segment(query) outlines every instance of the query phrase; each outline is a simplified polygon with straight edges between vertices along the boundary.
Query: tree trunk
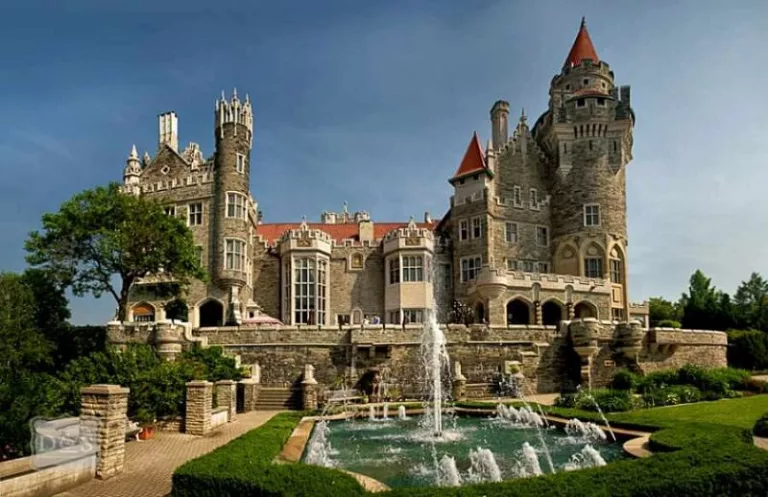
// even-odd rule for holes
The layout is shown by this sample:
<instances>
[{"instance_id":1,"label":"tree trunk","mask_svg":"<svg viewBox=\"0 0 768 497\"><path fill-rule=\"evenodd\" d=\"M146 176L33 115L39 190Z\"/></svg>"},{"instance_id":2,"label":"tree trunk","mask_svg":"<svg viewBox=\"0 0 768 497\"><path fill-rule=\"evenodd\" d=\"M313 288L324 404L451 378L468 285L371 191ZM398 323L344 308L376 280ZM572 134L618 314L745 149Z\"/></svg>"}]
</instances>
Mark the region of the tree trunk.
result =
<instances>
[{"instance_id":1,"label":"tree trunk","mask_svg":"<svg viewBox=\"0 0 768 497\"><path fill-rule=\"evenodd\" d=\"M131 285L131 283L124 278L118 301L118 321L123 322L126 320L127 312L127 307L129 292Z\"/></svg>"}]
</instances>

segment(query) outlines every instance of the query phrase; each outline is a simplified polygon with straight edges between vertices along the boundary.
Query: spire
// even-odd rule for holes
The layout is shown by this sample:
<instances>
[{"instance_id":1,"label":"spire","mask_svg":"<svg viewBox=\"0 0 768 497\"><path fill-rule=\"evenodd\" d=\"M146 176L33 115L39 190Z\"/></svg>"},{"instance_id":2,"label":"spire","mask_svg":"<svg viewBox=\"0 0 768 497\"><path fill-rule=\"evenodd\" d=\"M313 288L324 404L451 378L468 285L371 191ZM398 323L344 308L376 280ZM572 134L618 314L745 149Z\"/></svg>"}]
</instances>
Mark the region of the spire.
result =
<instances>
[{"instance_id":1,"label":"spire","mask_svg":"<svg viewBox=\"0 0 768 497\"><path fill-rule=\"evenodd\" d=\"M594 64L598 63L599 59L588 32L585 18L582 17L581 25L573 44L564 64L565 67L572 67L580 64L583 59L591 59Z\"/></svg>"},{"instance_id":2,"label":"spire","mask_svg":"<svg viewBox=\"0 0 768 497\"><path fill-rule=\"evenodd\" d=\"M521 112L520 121L521 123L525 123L527 120L527 116L526 116L524 107L523 107Z\"/></svg>"},{"instance_id":3,"label":"spire","mask_svg":"<svg viewBox=\"0 0 768 497\"><path fill-rule=\"evenodd\" d=\"M454 175L453 180L468 174L480 171L490 172L487 168L481 143L477 132L475 132L470 142L458 169Z\"/></svg>"},{"instance_id":4,"label":"spire","mask_svg":"<svg viewBox=\"0 0 768 497\"><path fill-rule=\"evenodd\" d=\"M138 160L138 155L137 150L135 144L132 147L129 157L130 159L134 159Z\"/></svg>"}]
</instances>

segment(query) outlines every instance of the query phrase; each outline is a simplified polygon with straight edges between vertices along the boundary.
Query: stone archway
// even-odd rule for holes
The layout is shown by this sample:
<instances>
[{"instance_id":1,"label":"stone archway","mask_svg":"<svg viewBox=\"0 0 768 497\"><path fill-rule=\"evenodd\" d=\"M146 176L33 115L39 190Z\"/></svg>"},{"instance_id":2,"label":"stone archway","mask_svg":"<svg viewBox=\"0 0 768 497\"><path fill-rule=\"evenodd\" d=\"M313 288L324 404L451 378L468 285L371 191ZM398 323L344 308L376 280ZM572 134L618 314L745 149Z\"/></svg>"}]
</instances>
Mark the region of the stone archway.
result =
<instances>
[{"instance_id":1,"label":"stone archway","mask_svg":"<svg viewBox=\"0 0 768 497\"><path fill-rule=\"evenodd\" d=\"M523 300L518 298L519 299L514 299L508 302L506 307L507 321L507 325L526 325L530 324L530 307L528 303Z\"/></svg>"},{"instance_id":2,"label":"stone archway","mask_svg":"<svg viewBox=\"0 0 768 497\"><path fill-rule=\"evenodd\" d=\"M154 322L156 318L156 314L154 306L146 302L142 302L132 307L132 320L135 322Z\"/></svg>"},{"instance_id":3,"label":"stone archway","mask_svg":"<svg viewBox=\"0 0 768 497\"><path fill-rule=\"evenodd\" d=\"M222 303L212 299L207 301L199 307L199 327L217 327L223 325L224 307Z\"/></svg>"},{"instance_id":4,"label":"stone archway","mask_svg":"<svg viewBox=\"0 0 768 497\"><path fill-rule=\"evenodd\" d=\"M564 319L563 312L563 307L555 301L551 300L544 303L541 308L542 316L542 324L546 326L555 326L559 325L560 321Z\"/></svg>"},{"instance_id":5,"label":"stone archway","mask_svg":"<svg viewBox=\"0 0 768 497\"><path fill-rule=\"evenodd\" d=\"M598 316L597 307L589 301L582 301L577 304L574 308L574 312L575 318L579 319L586 318L597 318Z\"/></svg>"}]
</instances>

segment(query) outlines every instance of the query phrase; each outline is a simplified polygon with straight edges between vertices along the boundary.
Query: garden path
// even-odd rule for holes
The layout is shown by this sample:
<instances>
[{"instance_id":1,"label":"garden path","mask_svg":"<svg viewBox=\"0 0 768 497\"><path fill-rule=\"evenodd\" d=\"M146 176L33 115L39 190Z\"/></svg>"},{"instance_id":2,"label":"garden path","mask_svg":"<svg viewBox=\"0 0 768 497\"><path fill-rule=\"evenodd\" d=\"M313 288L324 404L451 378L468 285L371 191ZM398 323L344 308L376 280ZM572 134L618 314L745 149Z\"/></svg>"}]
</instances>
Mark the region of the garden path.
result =
<instances>
[{"instance_id":1,"label":"garden path","mask_svg":"<svg viewBox=\"0 0 768 497\"><path fill-rule=\"evenodd\" d=\"M134 441L126 443L124 469L122 473L108 480L92 480L71 490L59 494L55 497L164 497L171 493L171 477L175 469L187 461L207 453L241 435L263 424L279 411L253 411L243 414L239 414L232 423L225 424L208 436L200 437L179 433L158 432L153 439L146 441Z\"/></svg>"},{"instance_id":2,"label":"garden path","mask_svg":"<svg viewBox=\"0 0 768 497\"><path fill-rule=\"evenodd\" d=\"M764 450L768 450L768 438L754 436L753 439L756 446Z\"/></svg>"}]
</instances>

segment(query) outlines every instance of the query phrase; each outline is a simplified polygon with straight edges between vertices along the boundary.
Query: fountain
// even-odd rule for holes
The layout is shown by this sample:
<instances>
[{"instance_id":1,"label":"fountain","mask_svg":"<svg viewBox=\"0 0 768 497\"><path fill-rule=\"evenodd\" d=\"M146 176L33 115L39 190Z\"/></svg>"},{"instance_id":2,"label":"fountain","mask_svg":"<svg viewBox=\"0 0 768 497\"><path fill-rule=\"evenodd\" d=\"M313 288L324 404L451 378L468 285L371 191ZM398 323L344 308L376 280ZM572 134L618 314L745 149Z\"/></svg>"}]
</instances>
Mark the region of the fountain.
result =
<instances>
[{"instance_id":1,"label":"fountain","mask_svg":"<svg viewBox=\"0 0 768 497\"><path fill-rule=\"evenodd\" d=\"M370 407L369 405L369 420L371 421L375 421L376 419L376 415L375 406L371 405Z\"/></svg>"},{"instance_id":2,"label":"fountain","mask_svg":"<svg viewBox=\"0 0 768 497\"><path fill-rule=\"evenodd\" d=\"M316 423L312 436L308 444L308 450L305 459L306 463L327 467L333 467L334 465L331 455L331 445L328 436L329 430L327 421L323 420Z\"/></svg>"},{"instance_id":3,"label":"fountain","mask_svg":"<svg viewBox=\"0 0 768 497\"><path fill-rule=\"evenodd\" d=\"M584 392L585 396L594 404L598 412L609 431L614 442L616 441L615 433L613 431L608 420L604 414L598 403L594 397L588 392ZM577 392L582 392L581 384L577 388Z\"/></svg>"},{"instance_id":4,"label":"fountain","mask_svg":"<svg viewBox=\"0 0 768 497\"><path fill-rule=\"evenodd\" d=\"M404 405L400 405L398 408L398 419L401 420L407 420L406 409Z\"/></svg>"},{"instance_id":5,"label":"fountain","mask_svg":"<svg viewBox=\"0 0 768 497\"><path fill-rule=\"evenodd\" d=\"M437 321L437 313L433 310L428 314L428 319L424 327L421 339L421 350L422 362L425 367L425 375L429 390L427 408L428 413L425 417L430 424L435 437L441 436L443 431L442 422L442 406L443 400L442 391L443 369L448 369L449 359L446 348L446 338Z\"/></svg>"},{"instance_id":6,"label":"fountain","mask_svg":"<svg viewBox=\"0 0 768 497\"><path fill-rule=\"evenodd\" d=\"M383 405L382 418L384 420L388 420L389 418L388 413L389 405L388 403L384 403Z\"/></svg>"},{"instance_id":7,"label":"fountain","mask_svg":"<svg viewBox=\"0 0 768 497\"><path fill-rule=\"evenodd\" d=\"M438 484L439 486L450 487L457 487L461 485L461 478L457 468L455 458L447 455L444 455L439 463Z\"/></svg>"},{"instance_id":8,"label":"fountain","mask_svg":"<svg viewBox=\"0 0 768 497\"><path fill-rule=\"evenodd\" d=\"M522 477L534 476L538 476L542 474L537 454L531 445L527 442L525 442L522 449L521 474Z\"/></svg>"},{"instance_id":9,"label":"fountain","mask_svg":"<svg viewBox=\"0 0 768 497\"><path fill-rule=\"evenodd\" d=\"M590 440L603 441L607 439L605 432L600 427L593 423L589 422L583 422L575 418L568 421L565 427L565 432L570 436L577 438L582 438L586 440Z\"/></svg>"},{"instance_id":10,"label":"fountain","mask_svg":"<svg viewBox=\"0 0 768 497\"><path fill-rule=\"evenodd\" d=\"M607 463L601 455L595 448L588 444L578 453L573 455L570 460L565 466L566 471L570 471L587 468L605 466Z\"/></svg>"},{"instance_id":11,"label":"fountain","mask_svg":"<svg viewBox=\"0 0 768 497\"><path fill-rule=\"evenodd\" d=\"M502 480L501 472L493 453L488 448L478 448L475 450L470 450L469 455L470 463L469 480L473 482L497 482Z\"/></svg>"}]
</instances>

